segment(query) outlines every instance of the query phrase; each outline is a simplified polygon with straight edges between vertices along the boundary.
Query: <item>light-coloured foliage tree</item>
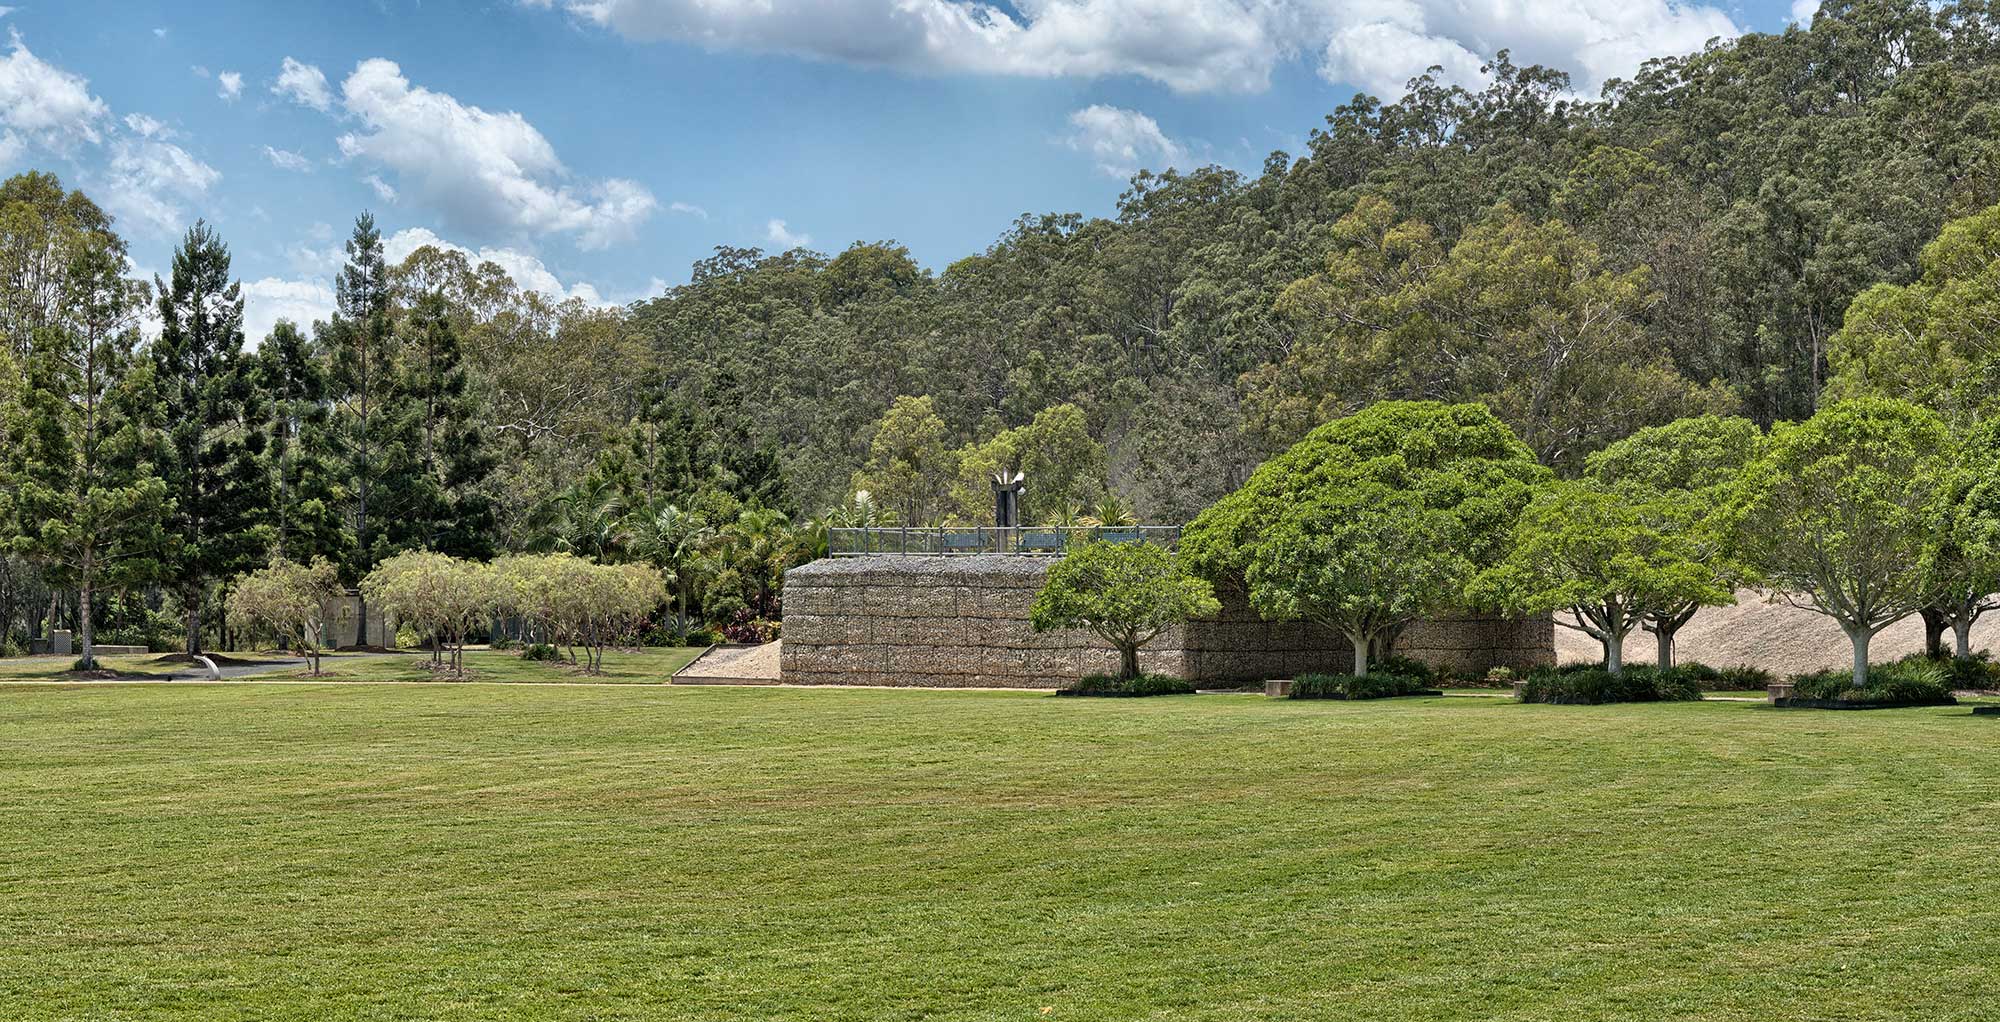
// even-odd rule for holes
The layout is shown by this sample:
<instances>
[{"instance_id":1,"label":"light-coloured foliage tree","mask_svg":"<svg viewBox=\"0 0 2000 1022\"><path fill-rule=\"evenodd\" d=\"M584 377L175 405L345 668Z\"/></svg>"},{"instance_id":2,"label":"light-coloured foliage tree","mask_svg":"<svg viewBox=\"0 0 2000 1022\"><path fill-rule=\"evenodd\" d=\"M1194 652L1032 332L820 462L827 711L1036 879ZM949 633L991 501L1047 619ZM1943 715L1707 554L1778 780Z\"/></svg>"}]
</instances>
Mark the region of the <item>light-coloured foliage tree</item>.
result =
<instances>
[{"instance_id":1,"label":"light-coloured foliage tree","mask_svg":"<svg viewBox=\"0 0 2000 1022\"><path fill-rule=\"evenodd\" d=\"M308 565L276 557L269 566L237 577L231 589L227 606L232 617L271 629L277 636L292 643L309 661L312 676L320 675L324 620L328 607L345 594L335 565L324 558L316 558Z\"/></svg>"}]
</instances>

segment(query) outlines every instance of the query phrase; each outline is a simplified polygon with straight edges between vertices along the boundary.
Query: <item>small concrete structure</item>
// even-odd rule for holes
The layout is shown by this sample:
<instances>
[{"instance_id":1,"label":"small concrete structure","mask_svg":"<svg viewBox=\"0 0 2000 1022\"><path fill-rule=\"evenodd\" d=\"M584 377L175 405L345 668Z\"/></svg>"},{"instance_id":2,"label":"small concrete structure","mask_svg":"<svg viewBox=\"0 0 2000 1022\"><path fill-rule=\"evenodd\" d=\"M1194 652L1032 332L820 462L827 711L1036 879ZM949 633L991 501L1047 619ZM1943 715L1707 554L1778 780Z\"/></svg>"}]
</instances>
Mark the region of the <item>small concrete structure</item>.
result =
<instances>
[{"instance_id":1,"label":"small concrete structure","mask_svg":"<svg viewBox=\"0 0 2000 1022\"><path fill-rule=\"evenodd\" d=\"M345 596L330 602L322 608L322 635L318 644L336 649L357 646L387 647L394 643L394 622L387 619L379 607L367 607L368 620L365 635L358 624L363 602L359 592L351 589Z\"/></svg>"},{"instance_id":2,"label":"small concrete structure","mask_svg":"<svg viewBox=\"0 0 2000 1022\"><path fill-rule=\"evenodd\" d=\"M1767 684L1768 700L1774 704L1780 700L1789 698L1793 695L1794 686L1792 682L1788 680L1774 681Z\"/></svg>"},{"instance_id":3,"label":"small concrete structure","mask_svg":"<svg viewBox=\"0 0 2000 1022\"><path fill-rule=\"evenodd\" d=\"M50 632L51 644L50 652L54 655L72 655L75 651L73 632L66 629L61 629Z\"/></svg>"},{"instance_id":4,"label":"small concrete structure","mask_svg":"<svg viewBox=\"0 0 2000 1022\"><path fill-rule=\"evenodd\" d=\"M1272 679L1264 682L1264 693L1267 697L1280 698L1289 698L1293 683L1292 679Z\"/></svg>"},{"instance_id":5,"label":"small concrete structure","mask_svg":"<svg viewBox=\"0 0 2000 1022\"><path fill-rule=\"evenodd\" d=\"M1118 655L1086 631L1034 633L1028 613L1053 559L1002 554L954 556L861 556L817 561L785 573L785 630L780 676L783 683L906 686L1060 688L1088 674L1115 673ZM1262 620L1237 594L1222 594L1222 614L1169 630L1141 650L1141 669L1204 683L1256 683L1310 673L1347 673L1353 669L1352 647L1344 638L1314 624ZM1478 676L1499 665L1519 670L1554 663L1554 625L1550 618L1512 620L1490 615L1463 614L1412 624L1398 640L1396 651L1458 674Z\"/></svg>"}]
</instances>

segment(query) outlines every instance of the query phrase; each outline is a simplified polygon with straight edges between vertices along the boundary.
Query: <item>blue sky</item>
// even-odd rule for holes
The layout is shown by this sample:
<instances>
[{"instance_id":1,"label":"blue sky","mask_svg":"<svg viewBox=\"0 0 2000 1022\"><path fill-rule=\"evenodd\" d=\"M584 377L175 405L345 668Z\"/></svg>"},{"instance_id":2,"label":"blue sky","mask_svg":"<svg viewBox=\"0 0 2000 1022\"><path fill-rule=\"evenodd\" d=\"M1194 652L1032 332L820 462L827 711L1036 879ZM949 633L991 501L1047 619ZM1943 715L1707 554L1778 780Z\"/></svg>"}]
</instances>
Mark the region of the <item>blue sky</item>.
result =
<instances>
[{"instance_id":1,"label":"blue sky","mask_svg":"<svg viewBox=\"0 0 2000 1022\"><path fill-rule=\"evenodd\" d=\"M1394 96L1401 81L1433 62L1471 84L1479 58L1499 48L1569 69L1588 92L1648 54L1692 50L1712 36L1781 28L1798 13L1786 2L1725 5L1643 0L1049 0L423 0L26 0L0 16L12 39L0 61L0 171L52 169L114 211L142 272L164 270L178 232L200 215L222 229L250 296L253 338L279 315L306 320L326 314L340 244L358 211L373 210L397 254L423 242L451 244L496 259L524 285L593 302L625 302L687 279L689 265L721 244L836 251L855 240L898 239L933 269L983 248L1024 211L1108 212L1132 169L1218 163L1253 172L1272 149L1299 151L1306 133L1359 89Z\"/></svg>"}]
</instances>

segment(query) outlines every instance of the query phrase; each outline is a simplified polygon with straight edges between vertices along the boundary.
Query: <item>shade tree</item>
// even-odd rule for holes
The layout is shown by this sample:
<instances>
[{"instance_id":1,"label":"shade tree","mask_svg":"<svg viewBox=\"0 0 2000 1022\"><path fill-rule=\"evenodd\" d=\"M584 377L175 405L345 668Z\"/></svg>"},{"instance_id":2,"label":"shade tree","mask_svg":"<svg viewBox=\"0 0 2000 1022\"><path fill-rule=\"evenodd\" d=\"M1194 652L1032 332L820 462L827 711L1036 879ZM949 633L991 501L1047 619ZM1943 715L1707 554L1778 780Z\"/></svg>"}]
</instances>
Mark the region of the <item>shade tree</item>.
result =
<instances>
[{"instance_id":1,"label":"shade tree","mask_svg":"<svg viewBox=\"0 0 2000 1022\"><path fill-rule=\"evenodd\" d=\"M1246 570L1249 604L1265 618L1311 621L1346 637L1353 648L1353 674L1365 677L1375 656L1387 655L1402 628L1418 618L1462 604L1475 568L1461 550L1462 523L1448 510L1428 506L1420 494L1377 479L1357 479L1349 484L1324 488L1286 510L1255 544Z\"/></svg>"},{"instance_id":2,"label":"shade tree","mask_svg":"<svg viewBox=\"0 0 2000 1022\"><path fill-rule=\"evenodd\" d=\"M1916 613L1931 600L1942 535L1937 527L1952 487L1951 433L1936 413L1901 400L1866 398L1832 404L1803 423L1774 426L1766 452L1748 467L1733 492L1729 510L1737 546L1757 580L1790 604L1833 618L1852 645L1854 685L1866 685L1870 640L1886 626Z\"/></svg>"},{"instance_id":3,"label":"shade tree","mask_svg":"<svg viewBox=\"0 0 2000 1022\"><path fill-rule=\"evenodd\" d=\"M1680 599L1664 597L1641 609L1643 629L1655 635L1659 667L1673 666L1675 637L1702 606L1714 605L1717 592L1734 592L1749 576L1735 551L1728 522L1718 513L1745 467L1761 454L1765 440L1762 430L1746 418L1698 416L1644 429L1588 457L1585 477L1616 492L1629 503L1646 529L1672 545L1690 589Z\"/></svg>"},{"instance_id":4,"label":"shade tree","mask_svg":"<svg viewBox=\"0 0 2000 1022\"><path fill-rule=\"evenodd\" d=\"M1504 561L1482 573L1472 588L1474 600L1517 614L1568 612L1572 620L1556 617L1557 623L1583 632L1602 644L1608 673L1623 674L1625 641L1646 619L1669 615L1681 622L1684 608L1725 605L1734 601L1733 589L1672 515L1661 515L1631 500L1631 496L1592 482L1564 481L1548 484L1521 514L1515 527L1513 548ZM1671 631L1662 644L1662 666L1670 666Z\"/></svg>"},{"instance_id":5,"label":"shade tree","mask_svg":"<svg viewBox=\"0 0 2000 1022\"><path fill-rule=\"evenodd\" d=\"M1139 651L1166 630L1193 618L1212 616L1221 610L1210 583L1190 573L1177 556L1156 544L1088 542L1071 547L1050 569L1030 609L1030 625L1035 631L1086 630L1113 647L1119 653L1118 679L1127 681L1140 675Z\"/></svg>"}]
</instances>

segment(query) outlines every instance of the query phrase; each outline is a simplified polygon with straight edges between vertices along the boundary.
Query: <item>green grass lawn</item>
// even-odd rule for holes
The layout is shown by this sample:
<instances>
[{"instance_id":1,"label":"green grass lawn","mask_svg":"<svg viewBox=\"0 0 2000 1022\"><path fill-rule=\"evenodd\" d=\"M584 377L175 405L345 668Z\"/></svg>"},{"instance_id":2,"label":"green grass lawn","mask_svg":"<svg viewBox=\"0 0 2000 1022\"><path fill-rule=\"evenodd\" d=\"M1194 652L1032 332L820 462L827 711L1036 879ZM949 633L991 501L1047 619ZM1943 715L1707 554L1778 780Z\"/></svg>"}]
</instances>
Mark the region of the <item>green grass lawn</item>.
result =
<instances>
[{"instance_id":1,"label":"green grass lawn","mask_svg":"<svg viewBox=\"0 0 2000 1022\"><path fill-rule=\"evenodd\" d=\"M1310 703L1239 695L1091 701L1011 693L643 687L370 685L0 686L0 1015L8 1019L1632 1019L1967 1019L1999 1017L2000 721L1953 709L1832 713L1723 702L1568 708L1469 698Z\"/></svg>"},{"instance_id":2,"label":"green grass lawn","mask_svg":"<svg viewBox=\"0 0 2000 1022\"><path fill-rule=\"evenodd\" d=\"M699 648L667 648L606 651L603 674L587 675L567 664L525 660L515 652L469 649L465 655L466 680L493 682L522 682L665 683L703 650ZM326 654L321 667L328 681L422 681L455 680L428 669L429 653L416 652L382 656ZM0 682L61 680L75 657L25 657L0 660ZM172 673L186 673L193 669L184 664L157 663L158 655L101 657L101 665L127 675L163 678ZM303 679L304 667L277 663L264 676L287 680ZM246 660L269 659L280 655L260 652L231 654Z\"/></svg>"}]
</instances>

